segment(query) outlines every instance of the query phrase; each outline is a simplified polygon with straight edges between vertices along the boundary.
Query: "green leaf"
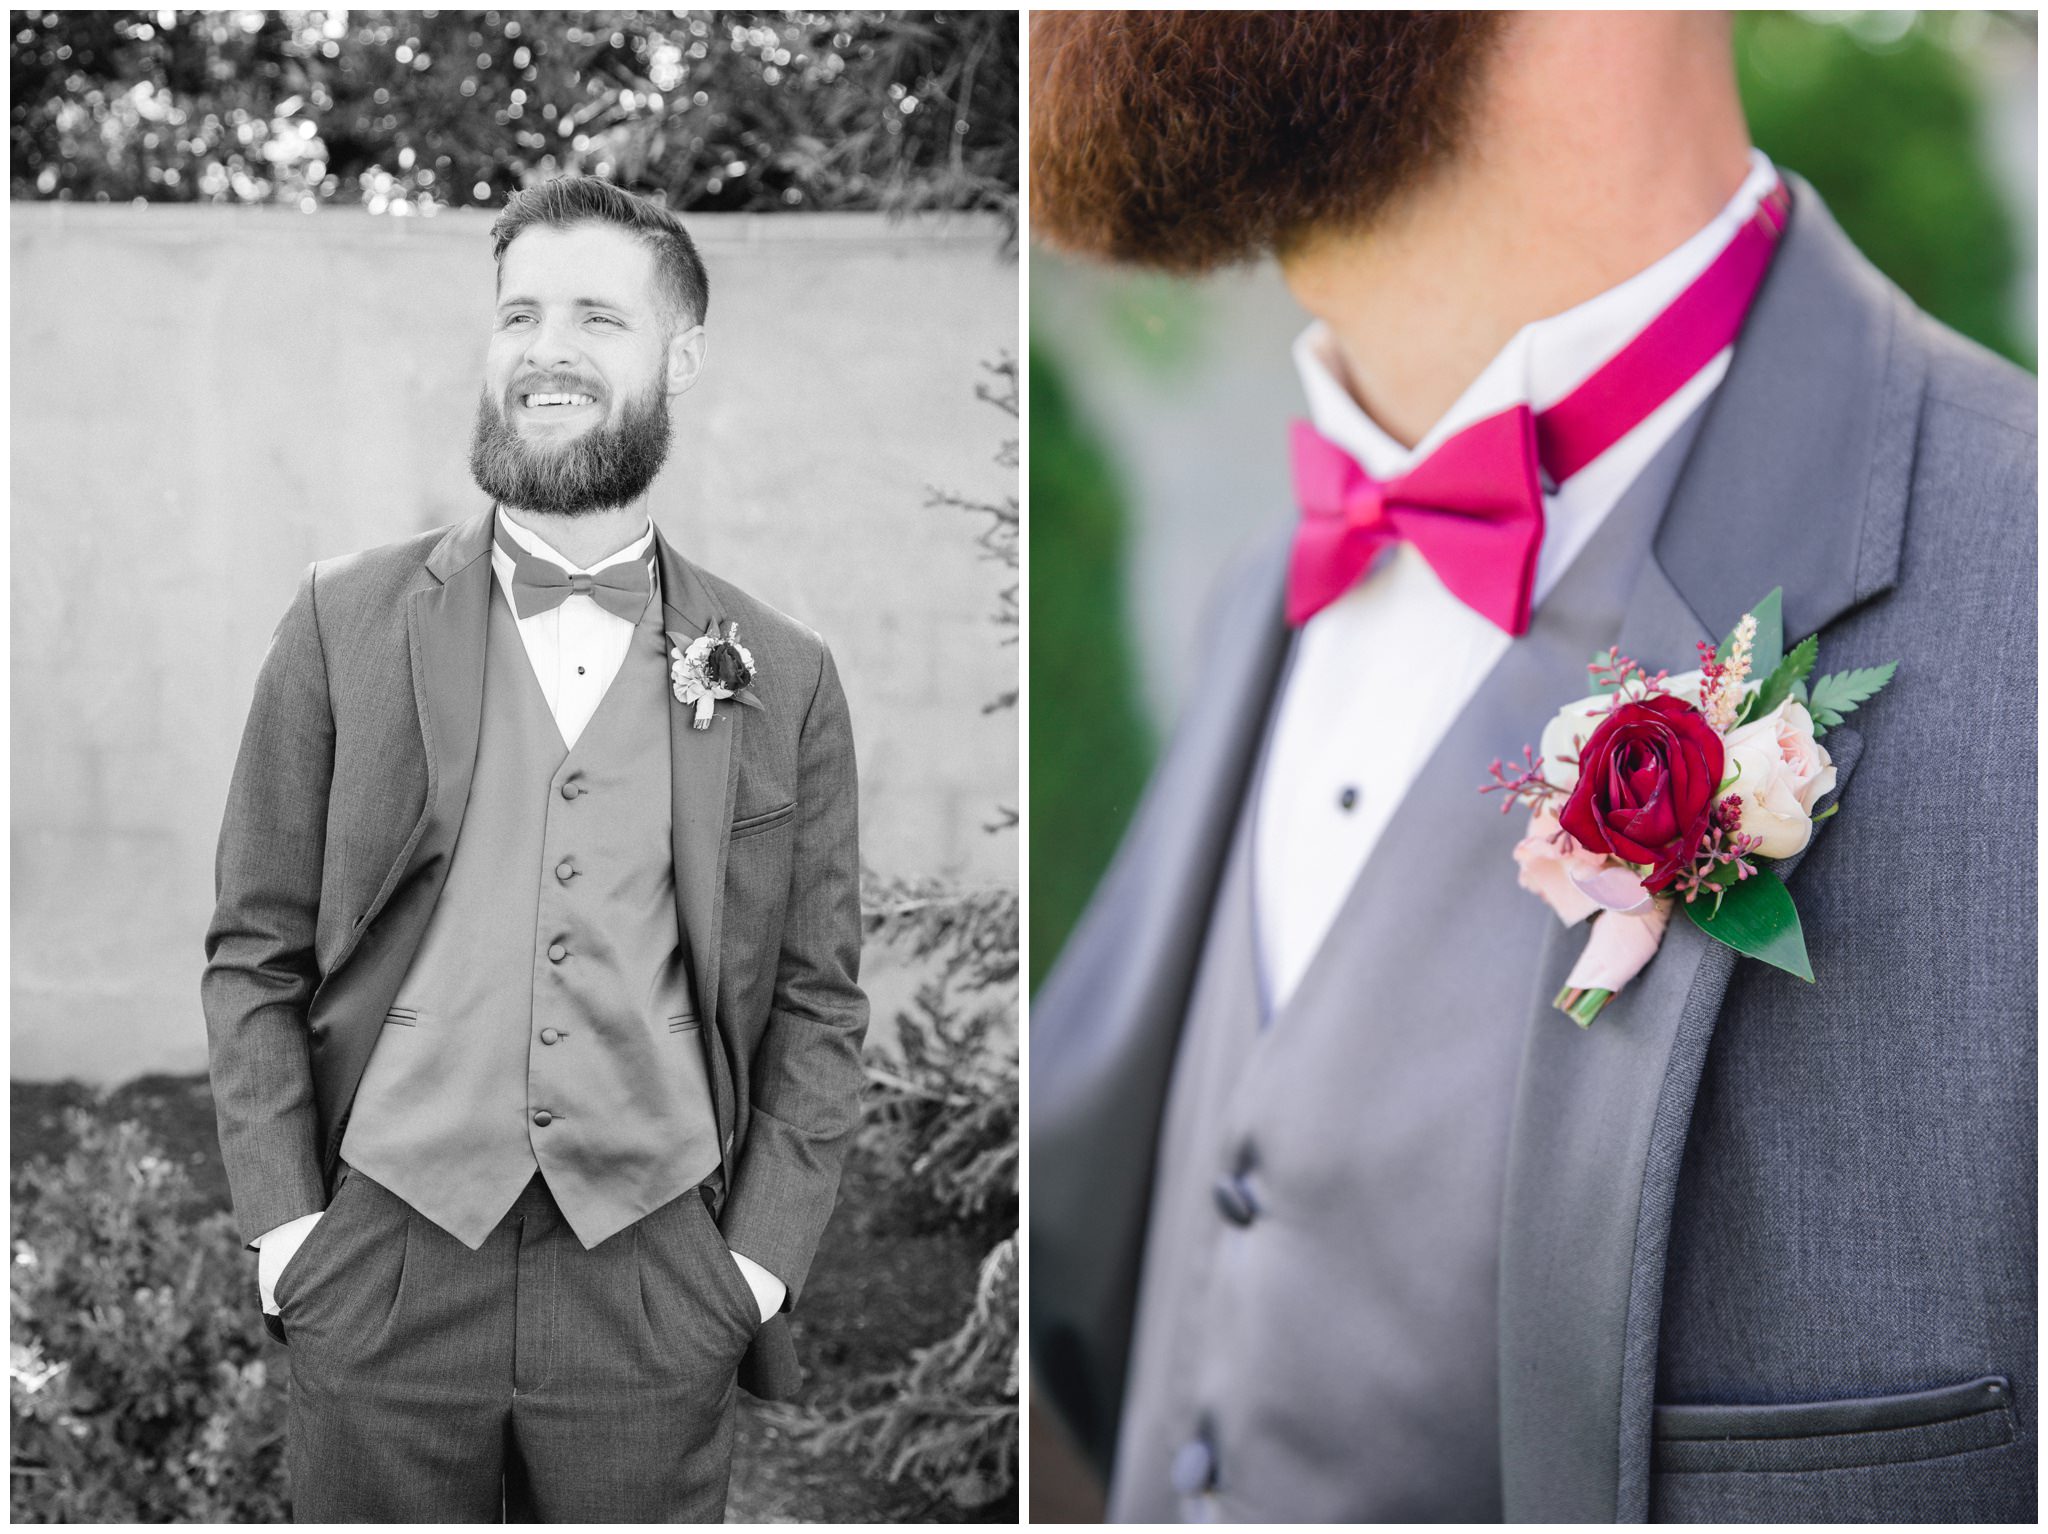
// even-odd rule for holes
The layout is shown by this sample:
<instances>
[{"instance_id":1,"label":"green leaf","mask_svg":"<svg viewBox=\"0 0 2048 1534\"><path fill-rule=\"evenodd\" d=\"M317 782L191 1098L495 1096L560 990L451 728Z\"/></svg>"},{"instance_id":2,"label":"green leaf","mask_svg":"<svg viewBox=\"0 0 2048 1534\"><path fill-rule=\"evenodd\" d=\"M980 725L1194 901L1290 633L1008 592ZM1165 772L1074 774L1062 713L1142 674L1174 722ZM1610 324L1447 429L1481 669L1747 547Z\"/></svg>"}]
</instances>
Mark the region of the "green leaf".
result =
<instances>
[{"instance_id":1,"label":"green leaf","mask_svg":"<svg viewBox=\"0 0 2048 1534\"><path fill-rule=\"evenodd\" d=\"M1757 718L1768 714L1790 695L1794 685L1812 671L1817 660L1818 648L1817 636L1810 636L1798 644L1766 677L1760 690L1753 695L1745 717Z\"/></svg>"},{"instance_id":2,"label":"green leaf","mask_svg":"<svg viewBox=\"0 0 2048 1534\"><path fill-rule=\"evenodd\" d=\"M1877 667L1859 669L1824 676L1814 681L1808 706L1815 723L1817 736L1840 725L1846 715L1871 698L1892 680L1898 663L1894 661Z\"/></svg>"},{"instance_id":3,"label":"green leaf","mask_svg":"<svg viewBox=\"0 0 2048 1534\"><path fill-rule=\"evenodd\" d=\"M1748 611L1757 619L1757 633L1752 645L1751 676L1767 675L1779 665L1783 656L1782 588L1775 588ZM1732 629L1717 651L1717 660L1725 662L1732 647L1734 635Z\"/></svg>"},{"instance_id":4,"label":"green leaf","mask_svg":"<svg viewBox=\"0 0 2048 1534\"><path fill-rule=\"evenodd\" d=\"M1797 910L1781 879L1769 869L1762 869L1724 890L1715 909L1709 909L1704 901L1684 905L1687 916L1709 936L1741 952L1810 982L1814 980Z\"/></svg>"}]
</instances>

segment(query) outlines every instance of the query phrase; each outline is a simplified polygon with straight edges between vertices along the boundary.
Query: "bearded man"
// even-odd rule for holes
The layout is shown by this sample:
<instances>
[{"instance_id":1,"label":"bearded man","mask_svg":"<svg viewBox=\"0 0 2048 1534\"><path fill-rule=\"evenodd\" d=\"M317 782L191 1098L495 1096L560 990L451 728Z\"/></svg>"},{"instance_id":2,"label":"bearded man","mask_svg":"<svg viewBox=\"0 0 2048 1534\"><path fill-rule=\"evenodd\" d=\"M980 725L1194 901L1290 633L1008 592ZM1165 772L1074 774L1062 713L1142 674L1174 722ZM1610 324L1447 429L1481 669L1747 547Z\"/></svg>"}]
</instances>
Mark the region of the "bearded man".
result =
<instances>
[{"instance_id":1,"label":"bearded man","mask_svg":"<svg viewBox=\"0 0 2048 1534\"><path fill-rule=\"evenodd\" d=\"M299 1521L719 1521L725 1507L736 1388L782 1397L798 1380L786 1322L828 1218L863 1082L855 771L847 709L831 656L816 634L679 556L650 521L647 493L669 450L669 407L703 368L708 282L693 242L674 216L601 180L566 177L519 194L493 226L499 285L470 466L491 507L461 524L311 567L261 667L223 823L203 991L222 1152L271 1334L290 1345L289 1475Z\"/></svg>"},{"instance_id":2,"label":"bearded man","mask_svg":"<svg viewBox=\"0 0 2048 1534\"><path fill-rule=\"evenodd\" d=\"M1037 1379L1102 1470L1118 1520L2031 1520L2035 1516L2035 404L2030 379L1930 321L1857 255L1812 189L1750 147L1724 15L1112 12L1034 18L1031 185L1037 234L1078 253L1189 273L1269 254L1314 322L1295 346L1309 413L1292 442L1302 514L1232 576L1211 614L1219 645L1113 864L1032 1009L1032 1318ZM1553 1007L1586 939L1516 884L1517 822L1491 813L1473 788L1588 686L1587 658L1610 648L1677 673L1777 587L1786 644L1816 633L1831 665L1901 663L1892 689L1826 736L1825 822L1783 863L1818 985L1747 959L1676 918L1649 964L1584 1028ZM1663 792L1634 757L1622 789ZM1283 455L1287 442L1236 441L1228 452Z\"/></svg>"}]
</instances>

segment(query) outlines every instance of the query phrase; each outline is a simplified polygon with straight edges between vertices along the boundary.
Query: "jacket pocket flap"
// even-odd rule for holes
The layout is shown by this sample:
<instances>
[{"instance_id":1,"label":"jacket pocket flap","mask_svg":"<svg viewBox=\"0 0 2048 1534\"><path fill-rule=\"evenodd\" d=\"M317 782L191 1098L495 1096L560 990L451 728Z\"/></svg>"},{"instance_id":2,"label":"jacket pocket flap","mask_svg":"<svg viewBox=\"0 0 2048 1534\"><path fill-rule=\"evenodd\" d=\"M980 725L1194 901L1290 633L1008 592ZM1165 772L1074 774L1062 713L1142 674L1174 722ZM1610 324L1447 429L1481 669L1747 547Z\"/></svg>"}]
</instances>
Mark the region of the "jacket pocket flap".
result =
<instances>
[{"instance_id":1,"label":"jacket pocket flap","mask_svg":"<svg viewBox=\"0 0 2048 1534\"><path fill-rule=\"evenodd\" d=\"M2017 1436L2009 1382L2000 1376L1987 1376L1949 1387L1877 1397L1766 1405L1659 1405L1654 1412L1654 1469L1661 1474L1717 1472L1799 1472L1905 1463L2010 1444Z\"/></svg>"},{"instance_id":2,"label":"jacket pocket flap","mask_svg":"<svg viewBox=\"0 0 2048 1534\"><path fill-rule=\"evenodd\" d=\"M1775 1405L1659 1405L1655 1412L1655 1435L1658 1440L1673 1441L1780 1438L1873 1431L1930 1425L2005 1407L2011 1397L2009 1383L2001 1377L1987 1376L1966 1384L1889 1396Z\"/></svg>"},{"instance_id":3,"label":"jacket pocket flap","mask_svg":"<svg viewBox=\"0 0 2048 1534\"><path fill-rule=\"evenodd\" d=\"M796 802L794 800L770 810L736 819L731 825L732 836L736 837L765 830L790 818L796 811Z\"/></svg>"}]
</instances>

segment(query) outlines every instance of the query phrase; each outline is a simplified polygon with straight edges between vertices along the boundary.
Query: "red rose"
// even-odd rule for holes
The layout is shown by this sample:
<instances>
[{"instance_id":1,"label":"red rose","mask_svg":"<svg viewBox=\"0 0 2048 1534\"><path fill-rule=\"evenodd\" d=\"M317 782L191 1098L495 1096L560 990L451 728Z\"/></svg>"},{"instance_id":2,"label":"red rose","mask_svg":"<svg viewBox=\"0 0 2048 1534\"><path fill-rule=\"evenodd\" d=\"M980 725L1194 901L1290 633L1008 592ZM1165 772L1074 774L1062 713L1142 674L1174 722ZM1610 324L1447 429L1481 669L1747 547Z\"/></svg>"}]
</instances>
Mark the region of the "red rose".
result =
<instances>
[{"instance_id":1,"label":"red rose","mask_svg":"<svg viewBox=\"0 0 2048 1534\"><path fill-rule=\"evenodd\" d=\"M1579 751L1579 777L1559 818L1563 827L1584 848L1653 868L1643 883L1651 891L1663 890L1690 864L1707 829L1724 764L1722 741L1697 709L1675 697L1660 695L1620 704L1610 712Z\"/></svg>"}]
</instances>

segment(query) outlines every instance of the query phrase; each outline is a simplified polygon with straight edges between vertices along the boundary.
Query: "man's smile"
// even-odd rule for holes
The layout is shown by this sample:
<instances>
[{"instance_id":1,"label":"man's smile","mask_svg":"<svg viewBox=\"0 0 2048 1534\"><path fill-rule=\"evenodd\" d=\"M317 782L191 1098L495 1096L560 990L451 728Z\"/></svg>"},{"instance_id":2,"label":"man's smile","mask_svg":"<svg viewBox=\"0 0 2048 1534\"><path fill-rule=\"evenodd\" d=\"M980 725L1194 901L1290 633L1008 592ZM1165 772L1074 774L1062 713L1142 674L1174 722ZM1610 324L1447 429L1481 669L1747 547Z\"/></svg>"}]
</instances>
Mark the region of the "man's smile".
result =
<instances>
[{"instance_id":1,"label":"man's smile","mask_svg":"<svg viewBox=\"0 0 2048 1534\"><path fill-rule=\"evenodd\" d=\"M508 403L504 413L524 433L539 429L545 436L547 428L565 428L578 433L602 423L607 408L601 401L602 397L591 390L557 385L550 387L515 387L508 391Z\"/></svg>"}]
</instances>

